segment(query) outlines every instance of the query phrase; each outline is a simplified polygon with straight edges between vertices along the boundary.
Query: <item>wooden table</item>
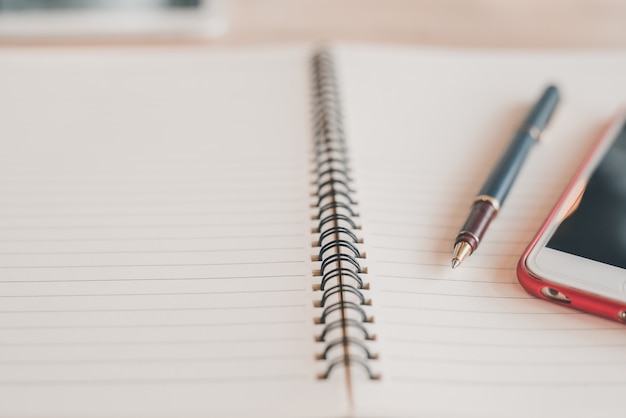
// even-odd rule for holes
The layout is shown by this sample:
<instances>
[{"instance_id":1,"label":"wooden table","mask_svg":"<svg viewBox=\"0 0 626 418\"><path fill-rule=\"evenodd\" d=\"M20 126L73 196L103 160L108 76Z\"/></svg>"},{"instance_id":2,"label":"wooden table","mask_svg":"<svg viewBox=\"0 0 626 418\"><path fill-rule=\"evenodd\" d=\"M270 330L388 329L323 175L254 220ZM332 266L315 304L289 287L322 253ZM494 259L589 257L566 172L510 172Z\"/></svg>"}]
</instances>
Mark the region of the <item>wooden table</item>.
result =
<instances>
[{"instance_id":1,"label":"wooden table","mask_svg":"<svg viewBox=\"0 0 626 418\"><path fill-rule=\"evenodd\" d=\"M211 40L195 41L177 39L105 41L87 42L91 44L203 44L224 46L323 41L327 40L394 43L420 45L513 48L597 47L626 47L626 1L618 0L226 0L228 24L229 28L223 36ZM82 42L40 39L36 40L0 40L0 46L50 45L86 43Z\"/></svg>"},{"instance_id":2,"label":"wooden table","mask_svg":"<svg viewBox=\"0 0 626 418\"><path fill-rule=\"evenodd\" d=\"M262 0L230 0L229 7L230 28L225 36L213 42L221 45L301 41L338 40L480 47L626 47L626 1L616 0Z\"/></svg>"}]
</instances>

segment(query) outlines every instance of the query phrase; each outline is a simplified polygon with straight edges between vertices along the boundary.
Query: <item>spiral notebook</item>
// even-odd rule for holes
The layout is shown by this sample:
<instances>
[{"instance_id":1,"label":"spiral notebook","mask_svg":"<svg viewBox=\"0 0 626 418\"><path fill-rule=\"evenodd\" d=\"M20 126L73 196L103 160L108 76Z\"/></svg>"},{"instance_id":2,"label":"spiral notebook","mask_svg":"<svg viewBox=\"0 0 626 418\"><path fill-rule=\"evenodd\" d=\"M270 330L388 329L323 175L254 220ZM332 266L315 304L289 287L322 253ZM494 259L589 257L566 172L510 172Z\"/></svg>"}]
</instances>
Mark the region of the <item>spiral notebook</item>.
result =
<instances>
[{"instance_id":1,"label":"spiral notebook","mask_svg":"<svg viewBox=\"0 0 626 418\"><path fill-rule=\"evenodd\" d=\"M517 284L514 265L596 134L625 96L626 55L621 52L554 52L473 51L362 45L337 45L321 51L302 46L246 50L168 49L7 49L0 51L0 102L3 146L0 161L0 417L444 417L613 416L623 412L625 327L531 298ZM530 104L549 81L559 84L564 97L549 138L534 150L506 204L478 252L456 271L450 268L451 243L473 197Z\"/></svg>"}]
</instances>

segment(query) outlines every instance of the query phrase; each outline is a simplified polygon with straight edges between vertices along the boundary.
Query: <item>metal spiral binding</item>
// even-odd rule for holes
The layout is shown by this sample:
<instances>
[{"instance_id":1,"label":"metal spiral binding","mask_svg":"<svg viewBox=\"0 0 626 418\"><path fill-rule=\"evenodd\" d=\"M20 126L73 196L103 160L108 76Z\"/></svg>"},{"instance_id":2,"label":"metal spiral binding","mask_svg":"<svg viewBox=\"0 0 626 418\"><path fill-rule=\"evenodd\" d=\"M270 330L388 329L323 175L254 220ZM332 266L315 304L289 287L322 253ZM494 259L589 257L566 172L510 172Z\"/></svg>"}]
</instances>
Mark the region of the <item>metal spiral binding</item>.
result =
<instances>
[{"instance_id":1,"label":"metal spiral binding","mask_svg":"<svg viewBox=\"0 0 626 418\"><path fill-rule=\"evenodd\" d=\"M327 379L335 368L357 365L363 368L371 379L379 379L369 363L379 357L370 350L368 341L373 341L377 337L367 328L374 320L366 311L371 302L366 296L369 285L363 277L368 272L364 262L366 255L359 247L363 242L359 235L358 215L350 171L332 55L327 50L316 53L313 59L313 106L315 161L314 203L315 213L312 217L316 224L312 232L318 235L312 245L317 249L312 261L320 263L319 270L314 271L314 276L319 278L319 284L314 285L314 290L321 292L321 297L313 304L323 310L314 322L325 325L315 340L325 343L323 351L317 355L318 360L326 362L325 371L319 375L319 379Z\"/></svg>"}]
</instances>

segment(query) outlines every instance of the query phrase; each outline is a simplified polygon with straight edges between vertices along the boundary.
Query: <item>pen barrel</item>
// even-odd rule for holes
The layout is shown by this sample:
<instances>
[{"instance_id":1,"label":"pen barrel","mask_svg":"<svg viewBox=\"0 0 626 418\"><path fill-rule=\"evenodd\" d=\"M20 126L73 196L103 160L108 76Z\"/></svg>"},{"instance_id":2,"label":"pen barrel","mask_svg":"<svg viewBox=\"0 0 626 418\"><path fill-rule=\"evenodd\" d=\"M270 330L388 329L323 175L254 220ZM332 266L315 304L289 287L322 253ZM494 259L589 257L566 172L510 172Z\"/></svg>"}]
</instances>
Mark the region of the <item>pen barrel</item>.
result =
<instances>
[{"instance_id":1,"label":"pen barrel","mask_svg":"<svg viewBox=\"0 0 626 418\"><path fill-rule=\"evenodd\" d=\"M499 205L503 204L522 166L524 161L532 146L539 140L539 136L550 120L560 99L559 90L554 86L548 86L531 110L519 129L514 136L509 146L495 168L494 168L479 194L489 196L496 200Z\"/></svg>"},{"instance_id":2,"label":"pen barrel","mask_svg":"<svg viewBox=\"0 0 626 418\"><path fill-rule=\"evenodd\" d=\"M543 93L539 100L531 110L519 129L514 135L508 147L490 174L480 191L474 203L470 214L461 230L456 237L452 262L452 268L458 267L466 257L476 250L487 229L503 204L531 148L539 139L541 133L549 121L559 101L559 90L554 86L548 86Z\"/></svg>"},{"instance_id":3,"label":"pen barrel","mask_svg":"<svg viewBox=\"0 0 626 418\"><path fill-rule=\"evenodd\" d=\"M517 132L513 140L479 192L479 195L489 196L496 200L500 206L503 204L530 150L536 141L528 130Z\"/></svg>"},{"instance_id":4,"label":"pen barrel","mask_svg":"<svg viewBox=\"0 0 626 418\"><path fill-rule=\"evenodd\" d=\"M497 214L497 210L491 202L479 200L474 203L470 214L457 236L455 241L455 245L461 241L466 242L471 246L473 252L475 251L483 237L491 222Z\"/></svg>"},{"instance_id":5,"label":"pen barrel","mask_svg":"<svg viewBox=\"0 0 626 418\"><path fill-rule=\"evenodd\" d=\"M531 127L541 131L546 127L549 122L560 99L560 93L556 86L550 85L545 90L537 102L531 110L524 121L521 129L527 129Z\"/></svg>"}]
</instances>

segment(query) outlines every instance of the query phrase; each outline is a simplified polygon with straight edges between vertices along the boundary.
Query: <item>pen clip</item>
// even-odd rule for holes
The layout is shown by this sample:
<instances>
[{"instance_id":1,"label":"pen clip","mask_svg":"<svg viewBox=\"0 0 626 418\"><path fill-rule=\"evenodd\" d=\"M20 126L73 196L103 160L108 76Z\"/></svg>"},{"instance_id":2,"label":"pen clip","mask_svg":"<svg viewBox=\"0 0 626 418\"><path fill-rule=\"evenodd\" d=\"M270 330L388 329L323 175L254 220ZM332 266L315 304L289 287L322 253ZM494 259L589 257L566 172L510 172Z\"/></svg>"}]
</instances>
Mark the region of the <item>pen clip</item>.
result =
<instances>
[{"instance_id":1,"label":"pen clip","mask_svg":"<svg viewBox=\"0 0 626 418\"><path fill-rule=\"evenodd\" d=\"M544 139L545 130L542 131L542 130L535 126L529 125L522 125L518 131L518 133L525 134L523 133L527 133L537 142L542 142L546 139Z\"/></svg>"}]
</instances>

